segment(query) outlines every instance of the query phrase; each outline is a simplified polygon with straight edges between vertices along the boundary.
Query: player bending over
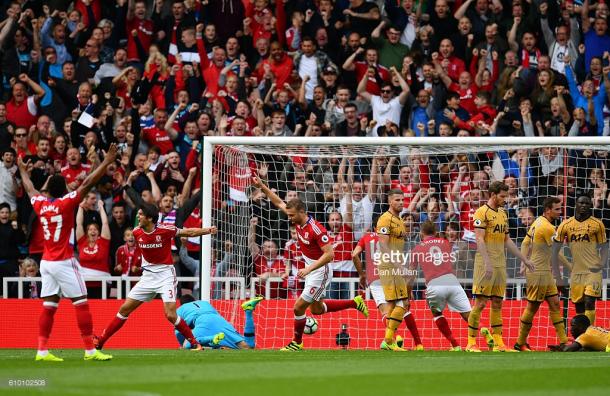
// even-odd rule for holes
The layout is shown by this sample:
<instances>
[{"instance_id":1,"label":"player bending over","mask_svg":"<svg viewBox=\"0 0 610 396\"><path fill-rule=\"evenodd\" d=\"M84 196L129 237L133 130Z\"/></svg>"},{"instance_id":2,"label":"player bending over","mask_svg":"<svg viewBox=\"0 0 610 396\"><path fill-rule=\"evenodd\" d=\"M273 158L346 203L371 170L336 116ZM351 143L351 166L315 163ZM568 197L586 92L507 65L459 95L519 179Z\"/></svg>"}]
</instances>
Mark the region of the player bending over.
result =
<instances>
[{"instance_id":1,"label":"player bending over","mask_svg":"<svg viewBox=\"0 0 610 396\"><path fill-rule=\"evenodd\" d=\"M43 229L44 242L42 259L40 265L42 284L41 296L43 300L43 309L39 318L39 327L38 348L35 361L45 361L60 362L64 360L48 352L47 344L53 325L54 316L61 296L70 298L74 306L78 325L85 348L84 360L109 360L113 357L95 350L93 338L93 324L87 300L87 291L79 263L74 257L74 247L70 243L70 237L74 226L75 210L84 197L106 172L107 167L116 160L117 147L112 143L101 165L88 175L80 186L74 191L68 193L64 177L57 175L51 176L46 183L46 195L42 195L34 187L27 170L29 162L25 163L19 158L18 165L24 188L30 198L33 209L38 216Z\"/></svg>"},{"instance_id":2,"label":"player bending over","mask_svg":"<svg viewBox=\"0 0 610 396\"><path fill-rule=\"evenodd\" d=\"M201 346L215 348L244 349L255 349L255 326L253 316L254 309L259 302L263 300L263 297L259 296L244 302L241 306L245 314L245 320L244 335L239 334L235 328L223 317L222 317L210 303L205 301L196 301L192 295L184 295L180 297L181 306L177 310L178 314L192 330L193 334ZM189 343L180 332L175 330L175 335L180 345L188 350L191 346Z\"/></svg>"},{"instance_id":3,"label":"player bending over","mask_svg":"<svg viewBox=\"0 0 610 396\"><path fill-rule=\"evenodd\" d=\"M543 204L543 215L538 217L531 225L521 247L522 253L531 260L534 267L533 270L526 269L526 293L528 303L520 318L520 327L518 339L514 347L517 351L532 351L527 342L527 338L533 323L534 317L543 301L547 301L549 308L549 315L561 345L568 343L562 315L560 309L560 302L557 288L551 267L552 240L555 230L553 222L561 216L562 209L561 200L556 197L547 197ZM559 255L563 264L569 268L570 264L563 255ZM554 271L559 278L558 267Z\"/></svg>"},{"instance_id":4,"label":"player bending over","mask_svg":"<svg viewBox=\"0 0 610 396\"><path fill-rule=\"evenodd\" d=\"M482 328L481 332L485 337L489 348L496 352L515 351L505 347L502 336L502 304L506 288L506 262L505 249L522 261L527 268L533 269L530 260L523 255L509 236L507 212L503 209L508 195L508 186L499 180L491 183L488 189L490 197L487 203L475 211L473 224L475 231L477 247L477 252L475 256L473 284L473 293L476 297L474 306L469 316L468 335L468 344L465 351L472 352L481 352L476 344L481 313L491 298L490 324L492 328L493 337L486 328Z\"/></svg>"},{"instance_id":5,"label":"player bending over","mask_svg":"<svg viewBox=\"0 0 610 396\"><path fill-rule=\"evenodd\" d=\"M600 220L592 216L592 202L590 196L582 195L577 200L575 206L575 215L563 221L559 226L553 238L554 242L552 250L552 264L554 269L558 268L558 262L559 252L565 241L569 245L573 266L570 279L570 297L575 306L576 314L585 314L589 319L591 324L595 324L595 300L601 297L602 283L602 270L608 261L608 247L604 225Z\"/></svg>"},{"instance_id":6,"label":"player bending over","mask_svg":"<svg viewBox=\"0 0 610 396\"><path fill-rule=\"evenodd\" d=\"M454 337L447 321L442 312L448 304L451 311L460 313L461 316L467 323L471 308L468 298L453 271L452 259L453 255L451 243L447 239L437 236L436 224L428 220L421 224L420 230L422 242L412 250L410 256L411 260L410 269L416 272L418 265L422 269L425 278L426 288L426 300L434 318L434 322L442 334L451 344L450 351L461 351L461 347Z\"/></svg>"},{"instance_id":7,"label":"player bending over","mask_svg":"<svg viewBox=\"0 0 610 396\"><path fill-rule=\"evenodd\" d=\"M394 341L395 332L404 318L408 320L413 320L414 338L418 333L412 315L408 314L410 306L409 301L410 292L407 285L406 277L407 263L403 262L404 242L407 233L404 220L399 216L403 209L404 195L403 191L399 189L393 189L388 192L389 209L378 219L376 230L379 240L379 256L375 263L378 267L379 278L383 294L383 300L387 302L386 310L387 314L385 337L381 344L380 348L385 350L400 351L406 351ZM420 344L416 346L416 350L424 350L420 340Z\"/></svg>"},{"instance_id":8,"label":"player bending over","mask_svg":"<svg viewBox=\"0 0 610 396\"><path fill-rule=\"evenodd\" d=\"M374 263L374 258L379 250L379 238L376 232L368 232L359 241L352 253L352 259L355 267L359 274L361 287L364 291L368 285L371 294L379 311L382 315L382 320L384 328L387 326L387 316L391 310L391 306L386 301L377 268ZM423 350L422 342L413 316L409 310L404 316L403 319L414 340L416 350ZM402 347L404 341L400 335L396 335L395 339L397 346ZM366 263L366 271L364 271L360 257L360 255L364 250Z\"/></svg>"},{"instance_id":9,"label":"player bending over","mask_svg":"<svg viewBox=\"0 0 610 396\"><path fill-rule=\"evenodd\" d=\"M142 253L142 265L143 275L131 291L116 316L109 324L100 337L95 339L97 348L102 349L106 341L124 325L129 315L134 311L144 302L152 300L159 293L164 303L165 316L190 343L192 349L203 349L194 337L189 327L176 312L176 274L171 253L172 240L176 237L195 237L216 233L216 227L202 228L179 229L173 226L156 224L159 212L155 206L148 204L143 204L137 213L139 224L132 232Z\"/></svg>"},{"instance_id":10,"label":"player bending over","mask_svg":"<svg viewBox=\"0 0 610 396\"><path fill-rule=\"evenodd\" d=\"M368 318L368 309L361 296L357 296L352 300L324 300L325 291L332 279L332 274L328 265L333 260L334 254L332 244L324 226L306 212L305 204L298 198L293 199L286 203L258 178L253 176L252 182L254 186L261 189L276 207L286 214L291 223L295 225L299 241L299 245L303 259L306 263L306 267L298 270L298 277L306 279L302 293L295 303L294 308L294 339L280 351L298 351L303 349L302 338L306 322L306 311L309 307L311 314L318 315L353 308L361 312Z\"/></svg>"},{"instance_id":11,"label":"player bending over","mask_svg":"<svg viewBox=\"0 0 610 396\"><path fill-rule=\"evenodd\" d=\"M549 349L553 351L562 352L593 351L601 352L602 351L610 352L610 331L600 327L592 326L587 315L580 314L573 317L570 324L570 332L575 341L568 345L549 345Z\"/></svg>"}]
</instances>

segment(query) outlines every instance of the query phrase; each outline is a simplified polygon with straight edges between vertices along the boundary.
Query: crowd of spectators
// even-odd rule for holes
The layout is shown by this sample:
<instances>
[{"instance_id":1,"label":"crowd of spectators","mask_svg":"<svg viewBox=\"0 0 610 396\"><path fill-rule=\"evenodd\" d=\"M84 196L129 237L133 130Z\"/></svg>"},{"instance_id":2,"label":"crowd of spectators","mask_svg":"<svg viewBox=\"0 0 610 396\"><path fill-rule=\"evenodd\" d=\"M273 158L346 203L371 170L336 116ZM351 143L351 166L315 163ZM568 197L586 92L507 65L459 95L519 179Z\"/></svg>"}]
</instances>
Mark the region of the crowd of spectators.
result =
<instances>
[{"instance_id":1,"label":"crowd of spectators","mask_svg":"<svg viewBox=\"0 0 610 396\"><path fill-rule=\"evenodd\" d=\"M99 164L111 142L119 145L119 158L79 207L73 244L87 275L140 275L140 257L131 231L138 206L143 202L159 205L161 223L187 227L200 225L202 142L204 136L414 136L424 137L513 136L610 136L610 39L606 1L556 0L120 0L13 0L0 7L0 276L34 276L47 236L22 189L16 162L26 161L36 189L42 189L49 175L62 174L71 191ZM350 251L385 209L385 192L393 187L403 189L409 247L418 242L418 224L432 219L458 252L457 276L471 277L474 236L470 217L487 199L487 187L492 180L503 180L510 186L509 211L511 236L520 241L548 195L562 196L568 210L580 192L593 196L597 217L610 221L610 201L606 182L609 160L605 151L549 148L468 152L409 153L382 148L359 155L333 147L301 155L250 154L230 148L217 149L214 156L213 219L221 230L214 242L213 275L234 276L284 279L273 285L272 297L293 297L299 288L294 275L302 263L294 230L258 190L250 188L250 176L255 173L288 199L298 196L333 235L336 254L333 266L335 278L356 276ZM200 239L174 241L175 260L179 275L198 275ZM329 293L335 298L347 298L346 284L336 282ZM100 282L89 282L90 296L100 296ZM31 281L26 296L37 297L40 285ZM215 298L224 297L222 281L213 284ZM513 263L508 276L519 276L519 263Z\"/></svg>"}]
</instances>

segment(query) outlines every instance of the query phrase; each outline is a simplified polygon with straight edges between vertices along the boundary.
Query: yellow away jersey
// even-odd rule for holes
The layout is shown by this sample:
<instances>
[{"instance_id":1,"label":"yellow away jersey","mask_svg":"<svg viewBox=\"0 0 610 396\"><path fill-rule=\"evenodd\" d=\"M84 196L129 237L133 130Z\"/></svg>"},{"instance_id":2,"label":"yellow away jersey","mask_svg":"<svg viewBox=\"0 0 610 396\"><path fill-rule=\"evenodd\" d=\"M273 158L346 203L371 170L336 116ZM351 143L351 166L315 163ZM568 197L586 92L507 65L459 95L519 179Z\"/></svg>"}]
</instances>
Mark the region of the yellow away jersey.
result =
<instances>
[{"instance_id":1,"label":"yellow away jersey","mask_svg":"<svg viewBox=\"0 0 610 396\"><path fill-rule=\"evenodd\" d=\"M555 232L555 228L549 220L543 216L539 216L531 225L521 247L525 247L522 251L526 256L528 252L526 249L531 249L530 259L533 263L535 268L534 272L546 272L551 271L552 239Z\"/></svg>"},{"instance_id":2,"label":"yellow away jersey","mask_svg":"<svg viewBox=\"0 0 610 396\"><path fill-rule=\"evenodd\" d=\"M404 223L400 217L398 217L387 211L378 219L376 230L377 234L389 236L389 244L392 251L403 252L404 248L404 240L406 237L407 232Z\"/></svg>"},{"instance_id":3,"label":"yellow away jersey","mask_svg":"<svg viewBox=\"0 0 610 396\"><path fill-rule=\"evenodd\" d=\"M589 350L598 351L604 351L610 339L610 331L600 327L590 326L587 330L576 339L575 342L579 343L582 347Z\"/></svg>"},{"instance_id":4,"label":"yellow away jersey","mask_svg":"<svg viewBox=\"0 0 610 396\"><path fill-rule=\"evenodd\" d=\"M473 224L474 228L485 229L485 242L487 250L492 266L497 267L504 267L506 264L504 239L508 233L508 219L506 211L502 208L494 209L486 204L476 210L473 216ZM477 252L475 259L478 258L477 261L482 262L482 256Z\"/></svg>"},{"instance_id":5,"label":"yellow away jersey","mask_svg":"<svg viewBox=\"0 0 610 396\"><path fill-rule=\"evenodd\" d=\"M605 227L601 221L592 216L581 222L577 221L575 217L571 217L560 224L554 237L554 241L561 243L567 242L571 252L573 265L572 274L580 273L597 272L601 270L601 259L598 250L598 244L606 243Z\"/></svg>"}]
</instances>

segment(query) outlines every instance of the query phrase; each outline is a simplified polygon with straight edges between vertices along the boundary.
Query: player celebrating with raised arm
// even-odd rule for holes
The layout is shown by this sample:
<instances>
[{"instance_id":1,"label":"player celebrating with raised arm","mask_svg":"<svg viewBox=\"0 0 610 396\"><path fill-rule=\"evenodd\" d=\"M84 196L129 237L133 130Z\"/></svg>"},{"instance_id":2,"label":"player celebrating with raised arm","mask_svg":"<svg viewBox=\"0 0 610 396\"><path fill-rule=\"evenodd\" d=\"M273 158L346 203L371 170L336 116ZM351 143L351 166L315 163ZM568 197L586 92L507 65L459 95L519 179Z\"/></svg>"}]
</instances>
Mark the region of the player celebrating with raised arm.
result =
<instances>
[{"instance_id":1,"label":"player celebrating with raised arm","mask_svg":"<svg viewBox=\"0 0 610 396\"><path fill-rule=\"evenodd\" d=\"M393 189L388 192L389 209L378 219L376 230L379 238L379 256L377 261L379 278L383 289L384 299L387 303L387 316L385 336L380 348L385 350L398 351L406 351L402 347L398 346L394 339L395 332L409 308L409 293L406 278L406 263L401 262L404 250L404 240L406 236L406 227L400 216L404 203L404 192L399 189Z\"/></svg>"},{"instance_id":2,"label":"player celebrating with raised arm","mask_svg":"<svg viewBox=\"0 0 610 396\"><path fill-rule=\"evenodd\" d=\"M524 256L509 236L507 212L503 209L507 198L509 188L503 181L493 181L488 188L490 197L487 203L479 208L473 215L473 225L475 229L477 252L475 256L473 286L473 293L476 297L474 306L469 316L467 352L480 352L477 343L478 328L482 311L491 298L490 322L493 334L492 336L487 328L482 328L481 332L485 337L489 348L496 352L515 351L505 347L502 336L502 304L506 287L506 265L505 248L512 254L521 260L528 269L533 269L531 261Z\"/></svg>"},{"instance_id":3,"label":"player celebrating with raised arm","mask_svg":"<svg viewBox=\"0 0 610 396\"><path fill-rule=\"evenodd\" d=\"M560 309L560 302L557 288L551 268L552 238L556 231L553 222L561 216L562 207L560 198L554 197L547 197L543 204L543 215L538 217L531 225L521 247L522 253L531 260L534 266L533 270L526 269L526 293L528 303L520 318L520 328L517 342L513 348L519 351L532 351L527 342L527 338L532 326L533 319L542 302L546 300L549 307L549 316L559 339L560 345L568 343L564 324ZM570 266L564 256L559 255L564 265Z\"/></svg>"},{"instance_id":4,"label":"player celebrating with raised arm","mask_svg":"<svg viewBox=\"0 0 610 396\"><path fill-rule=\"evenodd\" d=\"M172 240L176 237L196 237L216 233L216 227L192 228L179 229L170 225L157 225L159 211L154 205L143 204L137 213L139 224L132 232L142 253L142 266L143 274L141 278L131 291L115 317L103 332L101 336L95 339L97 349L102 349L106 341L123 326L131 313L143 303L152 300L159 293L164 303L164 311L167 318L191 345L191 349L202 350L201 346L194 337L190 328L176 313L176 274L171 253Z\"/></svg>"},{"instance_id":5,"label":"player celebrating with raised arm","mask_svg":"<svg viewBox=\"0 0 610 396\"><path fill-rule=\"evenodd\" d=\"M257 177L252 177L252 184L261 190L279 210L286 214L291 223L295 225L299 241L299 245L303 259L306 263L306 267L298 271L298 277L306 279L302 294L294 304L294 339L280 351L298 351L303 349L302 338L306 322L306 311L309 307L312 314L318 315L353 308L361 312L368 318L368 309L361 296L357 296L352 300L324 300L324 294L331 281L332 277L328 264L333 260L334 254L332 244L324 226L306 212L305 204L298 198L292 199L287 204Z\"/></svg>"},{"instance_id":6,"label":"player celebrating with raised arm","mask_svg":"<svg viewBox=\"0 0 610 396\"><path fill-rule=\"evenodd\" d=\"M436 225L428 219L420 227L422 242L411 251L410 257L411 261L410 269L414 271L420 266L424 274L426 286L426 300L434 318L434 322L440 331L451 344L450 351L461 351L461 347L454 337L447 321L443 314L444 309L448 304L450 310L459 313L467 323L471 308L467 295L454 274L452 262L453 255L451 243L447 239L437 236Z\"/></svg>"},{"instance_id":7,"label":"player celebrating with raised arm","mask_svg":"<svg viewBox=\"0 0 610 396\"><path fill-rule=\"evenodd\" d=\"M112 144L100 166L87 176L81 185L74 191L67 193L67 186L64 177L59 175L50 176L46 184L46 195L41 195L34 187L27 170L29 162L25 163L19 158L18 165L24 188L30 198L33 209L38 216L43 229L44 243L42 259L40 265L42 284L41 296L43 300L43 309L39 318L39 334L36 361L44 361L59 362L64 361L49 352L47 347L48 339L52 330L54 317L61 295L71 299L75 309L77 321L85 347L84 360L112 360L112 356L104 354L94 348L93 325L87 299L87 291L78 261L74 257L74 247L70 243L70 236L74 227L74 212L84 197L106 172L107 167L115 161L117 152L116 144Z\"/></svg>"},{"instance_id":8,"label":"player celebrating with raised arm","mask_svg":"<svg viewBox=\"0 0 610 396\"><path fill-rule=\"evenodd\" d=\"M589 319L592 326L595 322L595 305L596 299L601 297L602 283L602 270L608 261L608 247L604 225L600 220L592 216L592 202L590 196L582 195L577 199L575 207L575 215L563 221L559 226L553 238L554 242L552 250L552 263L555 275L559 277L558 263L560 250L566 240L571 252L573 266L570 279L570 297L575 306L576 314L585 314Z\"/></svg>"}]
</instances>

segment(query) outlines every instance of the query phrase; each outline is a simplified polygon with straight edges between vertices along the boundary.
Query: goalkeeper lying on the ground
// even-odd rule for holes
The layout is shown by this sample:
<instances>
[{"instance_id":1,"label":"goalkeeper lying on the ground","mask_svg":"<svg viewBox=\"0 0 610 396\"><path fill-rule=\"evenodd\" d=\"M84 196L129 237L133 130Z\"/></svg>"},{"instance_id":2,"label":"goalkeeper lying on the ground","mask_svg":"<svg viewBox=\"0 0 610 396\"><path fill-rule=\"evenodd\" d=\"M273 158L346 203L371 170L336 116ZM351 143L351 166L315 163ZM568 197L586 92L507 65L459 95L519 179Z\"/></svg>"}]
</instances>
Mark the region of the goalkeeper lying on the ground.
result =
<instances>
[{"instance_id":1,"label":"goalkeeper lying on the ground","mask_svg":"<svg viewBox=\"0 0 610 396\"><path fill-rule=\"evenodd\" d=\"M256 306L264 297L257 297L245 302L241 306L245 314L245 318L244 335L239 334L235 328L223 317L222 317L210 303L205 301L196 301L192 295L183 295L180 299L181 306L177 310L178 315L182 318L192 330L194 336L201 345L205 347L217 348L244 349L251 349L255 347L255 329L253 316L253 312ZM189 349L190 345L179 332L175 331L176 338L182 347Z\"/></svg>"},{"instance_id":2,"label":"goalkeeper lying on the ground","mask_svg":"<svg viewBox=\"0 0 610 396\"><path fill-rule=\"evenodd\" d=\"M610 352L610 331L600 327L592 326L591 327L589 318L583 314L580 314L573 317L570 324L570 333L574 339L573 343L566 345L549 345L549 349L553 351L566 352L589 351L603 351Z\"/></svg>"}]
</instances>

